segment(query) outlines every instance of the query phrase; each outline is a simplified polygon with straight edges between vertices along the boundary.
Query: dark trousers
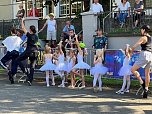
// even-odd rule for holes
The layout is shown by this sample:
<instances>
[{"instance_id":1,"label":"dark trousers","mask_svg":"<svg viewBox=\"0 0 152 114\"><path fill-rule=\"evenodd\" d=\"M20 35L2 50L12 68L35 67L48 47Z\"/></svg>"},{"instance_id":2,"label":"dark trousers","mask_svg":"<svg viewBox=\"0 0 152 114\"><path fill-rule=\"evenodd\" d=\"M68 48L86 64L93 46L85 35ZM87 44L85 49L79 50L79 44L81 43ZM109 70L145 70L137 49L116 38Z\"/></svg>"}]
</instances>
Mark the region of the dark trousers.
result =
<instances>
[{"instance_id":1,"label":"dark trousers","mask_svg":"<svg viewBox=\"0 0 152 114\"><path fill-rule=\"evenodd\" d=\"M34 70L36 63L38 55L38 51L36 50L32 51L34 50L26 50L14 61L16 61L16 65L15 63L12 69L14 69L12 71L12 75L15 75L17 72L17 68L18 64L21 69L23 73L27 74L27 81L28 81L32 82L33 80ZM24 63L22 61L26 60L28 57L30 61L30 74L26 69Z\"/></svg>"},{"instance_id":2,"label":"dark trousers","mask_svg":"<svg viewBox=\"0 0 152 114\"><path fill-rule=\"evenodd\" d=\"M5 66L6 62L7 62L11 60L12 60L11 65L11 70L13 65L14 67L15 61L15 59L19 56L19 52L15 50L14 50L10 52L8 50L6 54L1 60L1 61Z\"/></svg>"}]
</instances>

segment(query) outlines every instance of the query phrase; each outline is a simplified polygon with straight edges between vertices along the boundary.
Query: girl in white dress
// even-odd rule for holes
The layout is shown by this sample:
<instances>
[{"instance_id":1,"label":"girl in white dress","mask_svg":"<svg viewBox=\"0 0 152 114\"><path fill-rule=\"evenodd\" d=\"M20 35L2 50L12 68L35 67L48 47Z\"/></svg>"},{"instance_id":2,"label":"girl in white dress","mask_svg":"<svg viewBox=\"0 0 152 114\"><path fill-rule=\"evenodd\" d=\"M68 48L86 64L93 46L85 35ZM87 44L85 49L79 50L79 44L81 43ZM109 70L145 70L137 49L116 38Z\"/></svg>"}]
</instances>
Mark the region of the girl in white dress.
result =
<instances>
[{"instance_id":1,"label":"girl in white dress","mask_svg":"<svg viewBox=\"0 0 152 114\"><path fill-rule=\"evenodd\" d=\"M132 74L131 70L132 66L130 65L129 65L132 54L132 52L131 47L130 49L128 43L127 45L126 43L127 47L125 50L125 57L123 63L123 65L120 69L118 74L120 75L118 76L123 76L123 82L122 87L118 92L117 90L116 94L124 94L124 92L129 92L131 80L130 82L130 75ZM126 87L127 84L127 89Z\"/></svg>"},{"instance_id":2,"label":"girl in white dress","mask_svg":"<svg viewBox=\"0 0 152 114\"><path fill-rule=\"evenodd\" d=\"M98 87L97 89L96 84L98 79L99 87L99 91L103 91L102 90L102 83L101 76L106 74L108 70L108 68L104 67L102 63L103 61L103 57L102 59L103 55L102 56L103 50L101 49L97 49L96 51L96 55L94 57L94 61L95 67L93 67L90 71L92 75L94 75L93 85L94 91L95 92L97 92L98 91Z\"/></svg>"},{"instance_id":3,"label":"girl in white dress","mask_svg":"<svg viewBox=\"0 0 152 114\"><path fill-rule=\"evenodd\" d=\"M80 73L82 80L82 87L81 85L80 89L85 88L85 84L84 71L86 69L90 69L90 66L86 63L83 61L83 57L88 54L84 52L84 48L85 46L81 46L81 44L83 45L83 43L82 43L80 44L77 38L77 36L75 36L77 48L78 48L78 52L77 59L78 63L72 68L76 70L77 69L81 70L80 71Z\"/></svg>"},{"instance_id":4,"label":"girl in white dress","mask_svg":"<svg viewBox=\"0 0 152 114\"><path fill-rule=\"evenodd\" d=\"M61 77L62 81L62 83L57 87L65 87L65 79L64 72L68 71L67 70L67 68L65 62L65 49L62 45L62 41L60 41L59 44L58 50L57 54L58 58L57 66L55 72Z\"/></svg>"},{"instance_id":5,"label":"girl in white dress","mask_svg":"<svg viewBox=\"0 0 152 114\"><path fill-rule=\"evenodd\" d=\"M49 81L49 74L51 74L52 84L54 87L55 83L53 73L52 71L56 69L56 64L55 66L52 62L53 55L49 52L51 51L51 47L47 46L45 48L44 60L45 64L40 68L40 71L45 71L46 75L46 83L48 88L50 86Z\"/></svg>"}]
</instances>

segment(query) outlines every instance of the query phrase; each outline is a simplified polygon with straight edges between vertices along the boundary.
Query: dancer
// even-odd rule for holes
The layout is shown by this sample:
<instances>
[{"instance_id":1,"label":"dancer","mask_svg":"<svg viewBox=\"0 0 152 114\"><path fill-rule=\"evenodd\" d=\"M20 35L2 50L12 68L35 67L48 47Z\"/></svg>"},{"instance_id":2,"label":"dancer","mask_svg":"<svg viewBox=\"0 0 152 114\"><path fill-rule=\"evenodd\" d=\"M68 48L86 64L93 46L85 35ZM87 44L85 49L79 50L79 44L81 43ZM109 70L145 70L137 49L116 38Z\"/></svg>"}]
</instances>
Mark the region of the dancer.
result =
<instances>
[{"instance_id":1,"label":"dancer","mask_svg":"<svg viewBox=\"0 0 152 114\"><path fill-rule=\"evenodd\" d=\"M94 57L94 61L95 67L93 67L90 71L92 75L94 75L93 85L94 91L95 92L99 91L97 90L102 91L102 83L101 76L106 74L108 70L108 68L104 67L102 63L103 59L103 56L102 55L104 50L102 49L97 49L96 51L96 55ZM99 86L99 90L96 86L97 81L98 79Z\"/></svg>"},{"instance_id":2,"label":"dancer","mask_svg":"<svg viewBox=\"0 0 152 114\"><path fill-rule=\"evenodd\" d=\"M75 88L75 70L72 70L72 69L75 65L76 61L75 52L74 54L74 49L70 49L69 54L68 64L66 65L68 65L67 68L67 73L70 74L71 80L71 86L70 84L69 88Z\"/></svg>"},{"instance_id":3,"label":"dancer","mask_svg":"<svg viewBox=\"0 0 152 114\"><path fill-rule=\"evenodd\" d=\"M86 54L87 56L87 53L85 49L85 44L83 43L79 43L77 36L75 36L76 44L78 49L78 53L77 57L78 63L72 68L75 69L79 69L80 70L80 74L82 79L82 87L81 85L80 89L85 88L85 82L84 73L84 69L90 69L90 66L86 63L83 61L83 58Z\"/></svg>"},{"instance_id":4,"label":"dancer","mask_svg":"<svg viewBox=\"0 0 152 114\"><path fill-rule=\"evenodd\" d=\"M117 90L116 94L124 94L125 92L129 93L130 85L131 81L130 80L130 75L132 74L131 69L132 66L129 65L132 54L132 50L127 43L127 48L125 50L125 58L123 62L123 66L121 68L119 72L119 76L123 76L123 83L122 87L118 92ZM127 84L127 89L126 87Z\"/></svg>"},{"instance_id":5,"label":"dancer","mask_svg":"<svg viewBox=\"0 0 152 114\"><path fill-rule=\"evenodd\" d=\"M48 88L50 86L49 81L49 73L51 76L52 82L52 86L56 85L55 84L53 73L52 71L56 69L56 64L55 66L52 62L52 58L57 59L55 58L54 58L52 54L50 53L51 49L51 47L46 46L45 50L44 59L45 64L40 68L41 71L45 71L46 75L46 83Z\"/></svg>"},{"instance_id":6,"label":"dancer","mask_svg":"<svg viewBox=\"0 0 152 114\"><path fill-rule=\"evenodd\" d=\"M3 68L8 70L7 65L6 67L6 62L10 61L11 60L12 60L11 65L11 69L12 71L12 67L15 63L15 60L19 55L20 43L21 45L22 41L20 37L16 36L16 29L12 28L11 31L12 36L7 37L2 43L6 48L7 50L7 52L4 57L0 60L0 64ZM11 84L14 84L14 79L13 81L12 77L9 76L9 80L11 81Z\"/></svg>"},{"instance_id":7,"label":"dancer","mask_svg":"<svg viewBox=\"0 0 152 114\"><path fill-rule=\"evenodd\" d=\"M31 25L30 28L30 32L27 32L27 31L24 24L24 19L22 19L22 28L27 37L27 46L25 51L16 59L16 63L13 67L12 71L8 74L13 78L14 74L15 75L17 71L17 68L18 64L25 75L26 73L27 77L27 81L30 87L32 84L34 72L34 70L36 62L38 55L38 49L36 45L37 41L38 43L38 38L36 34L36 30L35 26ZM25 70L25 67L23 63L22 62L22 61L27 59L28 57L30 61L30 74L26 68Z\"/></svg>"},{"instance_id":8,"label":"dancer","mask_svg":"<svg viewBox=\"0 0 152 114\"><path fill-rule=\"evenodd\" d=\"M143 94L143 98L147 98L148 94L148 90L150 82L150 69L152 62L152 39L149 33L151 30L150 31L150 26L148 25L143 25L141 28L141 32L142 36L138 41L132 48L133 52L137 47L141 46L141 52L138 59L133 66L131 70L134 75L136 76L140 83L143 88L144 92ZM143 67L145 71L145 81L142 79L138 71L139 67L140 68Z\"/></svg>"},{"instance_id":9,"label":"dancer","mask_svg":"<svg viewBox=\"0 0 152 114\"><path fill-rule=\"evenodd\" d=\"M55 72L61 77L62 81L62 83L57 87L63 87L64 89L65 85L65 79L64 72L67 71L67 70L65 62L66 54L65 53L65 49L62 44L62 41L59 42L58 51L58 61L57 66Z\"/></svg>"}]
</instances>

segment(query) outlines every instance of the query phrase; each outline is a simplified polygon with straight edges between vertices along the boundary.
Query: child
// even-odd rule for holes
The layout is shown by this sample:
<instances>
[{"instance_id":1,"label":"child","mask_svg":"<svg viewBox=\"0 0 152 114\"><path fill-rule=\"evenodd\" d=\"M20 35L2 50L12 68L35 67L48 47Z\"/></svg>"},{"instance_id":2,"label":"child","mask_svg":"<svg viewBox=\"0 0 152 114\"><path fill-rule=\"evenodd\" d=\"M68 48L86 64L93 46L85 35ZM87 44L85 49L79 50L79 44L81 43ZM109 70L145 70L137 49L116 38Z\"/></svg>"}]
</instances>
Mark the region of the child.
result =
<instances>
[{"instance_id":1,"label":"child","mask_svg":"<svg viewBox=\"0 0 152 114\"><path fill-rule=\"evenodd\" d=\"M86 51L85 53L84 50L85 45L86 44L82 43L79 44L77 37L78 36L75 36L76 44L78 49L78 53L77 57L78 63L72 68L75 69L79 69L80 70L80 74L82 79L82 87L81 85L80 89L85 88L85 82L84 73L84 69L90 69L90 66L88 64L83 61L84 54L85 55L87 55Z\"/></svg>"},{"instance_id":2,"label":"child","mask_svg":"<svg viewBox=\"0 0 152 114\"><path fill-rule=\"evenodd\" d=\"M117 90L116 94L124 94L124 92L129 92L130 86L130 82L131 84L130 79L130 75L132 74L131 69L132 66L129 65L130 59L132 55L132 49L128 47L130 46L127 44L126 43L127 47L125 50L125 58L123 62L123 65L119 71L118 75L119 73L119 76L123 76L123 83L122 87L118 92ZM125 90L126 84L126 80L127 82L127 87Z\"/></svg>"},{"instance_id":3,"label":"child","mask_svg":"<svg viewBox=\"0 0 152 114\"><path fill-rule=\"evenodd\" d=\"M52 71L56 69L56 64L55 66L52 62L53 55L49 52L51 51L51 47L47 46L46 45L45 50L44 59L45 63L40 69L41 71L45 71L46 73L46 81L47 87L51 86L49 84L49 73L51 73L52 83L53 87L55 84L54 77Z\"/></svg>"},{"instance_id":4,"label":"child","mask_svg":"<svg viewBox=\"0 0 152 114\"><path fill-rule=\"evenodd\" d=\"M74 73L75 75L74 70L71 69L75 66L76 60L75 54L73 49L70 49L69 53L69 57L70 57L68 60L67 73L69 73L71 77L71 85L68 87L73 88L75 88L75 78Z\"/></svg>"},{"instance_id":5,"label":"child","mask_svg":"<svg viewBox=\"0 0 152 114\"><path fill-rule=\"evenodd\" d=\"M93 74L94 76L93 84L94 92L97 92L98 88L97 90L96 85L96 84L98 78L99 87L99 91L102 91L102 86L101 75L103 75L107 73L108 69L109 68L104 67L102 63L103 61L103 57L102 59L103 55L102 57L103 50L99 49L96 50L96 55L94 57L94 61L95 67L92 68L90 72L91 72L92 76Z\"/></svg>"},{"instance_id":6,"label":"child","mask_svg":"<svg viewBox=\"0 0 152 114\"><path fill-rule=\"evenodd\" d=\"M63 87L64 89L65 85L65 79L64 72L68 70L67 69L65 62L66 54L65 53L65 49L62 45L62 40L61 42L60 40L57 54L58 58L58 61L57 66L55 72L61 77L62 81L62 83L57 87Z\"/></svg>"}]
</instances>

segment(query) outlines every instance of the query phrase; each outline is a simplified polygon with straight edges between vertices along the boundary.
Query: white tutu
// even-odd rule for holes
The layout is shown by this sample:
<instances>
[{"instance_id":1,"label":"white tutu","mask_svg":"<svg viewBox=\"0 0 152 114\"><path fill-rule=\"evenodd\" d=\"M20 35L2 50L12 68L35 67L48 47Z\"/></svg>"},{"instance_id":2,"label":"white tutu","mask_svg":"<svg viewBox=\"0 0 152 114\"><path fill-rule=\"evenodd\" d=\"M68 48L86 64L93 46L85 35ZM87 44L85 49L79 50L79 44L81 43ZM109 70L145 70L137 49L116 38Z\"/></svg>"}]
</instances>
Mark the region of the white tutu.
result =
<instances>
[{"instance_id":1,"label":"white tutu","mask_svg":"<svg viewBox=\"0 0 152 114\"><path fill-rule=\"evenodd\" d=\"M91 68L90 72L92 75L99 74L103 75L107 73L108 69L108 68L101 65L102 66L96 66Z\"/></svg>"},{"instance_id":2,"label":"white tutu","mask_svg":"<svg viewBox=\"0 0 152 114\"><path fill-rule=\"evenodd\" d=\"M122 66L119 71L119 73L118 71L119 76L124 76L131 75L132 74L131 70L132 66L128 65L124 65L126 66Z\"/></svg>"},{"instance_id":3,"label":"white tutu","mask_svg":"<svg viewBox=\"0 0 152 114\"><path fill-rule=\"evenodd\" d=\"M64 63L58 63L58 64L55 70L58 71L67 71L67 65Z\"/></svg>"},{"instance_id":4,"label":"white tutu","mask_svg":"<svg viewBox=\"0 0 152 114\"><path fill-rule=\"evenodd\" d=\"M55 70L56 69L56 65L55 65L51 63L47 63L45 64L38 70L43 71L48 71Z\"/></svg>"},{"instance_id":5,"label":"white tutu","mask_svg":"<svg viewBox=\"0 0 152 114\"><path fill-rule=\"evenodd\" d=\"M79 62L71 69L90 69L90 67L87 63L83 62Z\"/></svg>"}]
</instances>

